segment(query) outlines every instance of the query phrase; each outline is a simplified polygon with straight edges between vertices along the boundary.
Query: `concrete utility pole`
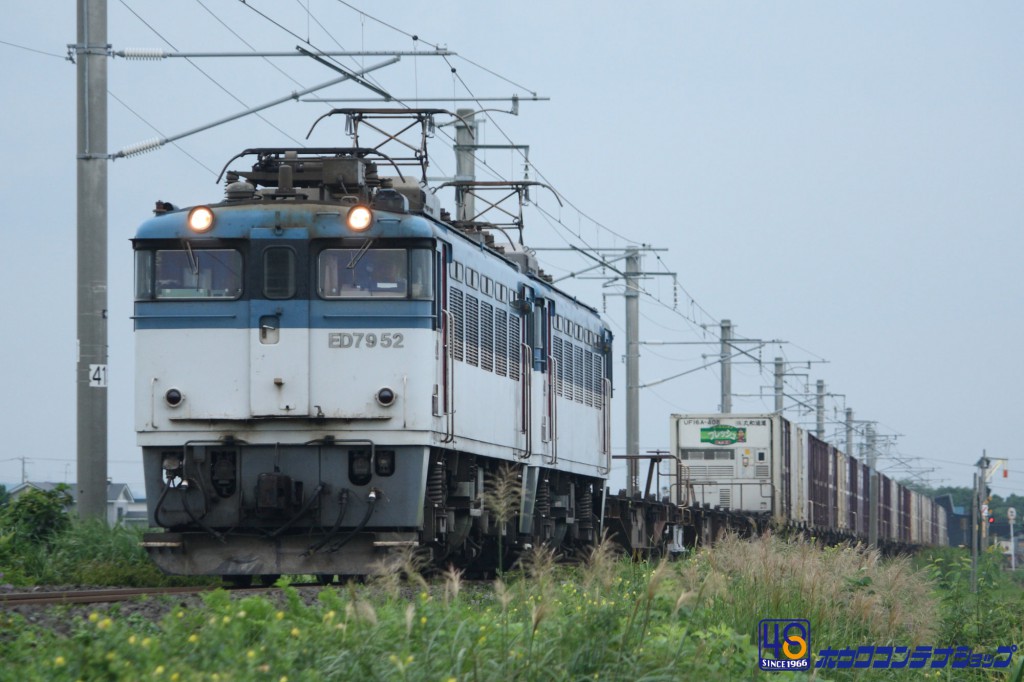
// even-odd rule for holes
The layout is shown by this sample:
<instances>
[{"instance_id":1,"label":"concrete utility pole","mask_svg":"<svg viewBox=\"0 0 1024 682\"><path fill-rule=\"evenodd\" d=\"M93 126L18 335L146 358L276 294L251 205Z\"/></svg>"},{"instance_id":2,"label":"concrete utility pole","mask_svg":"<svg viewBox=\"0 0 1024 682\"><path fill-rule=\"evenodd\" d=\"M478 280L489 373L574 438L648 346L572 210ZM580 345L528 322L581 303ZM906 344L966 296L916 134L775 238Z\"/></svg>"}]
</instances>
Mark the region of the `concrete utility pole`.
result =
<instances>
[{"instance_id":1,"label":"concrete utility pole","mask_svg":"<svg viewBox=\"0 0 1024 682\"><path fill-rule=\"evenodd\" d=\"M732 398L731 377L731 356L732 350L731 346L732 330L731 320L723 319L720 324L720 329L721 349L720 353L721 365L721 400L720 404L721 412L726 414L731 413L732 409L731 396Z\"/></svg>"},{"instance_id":2,"label":"concrete utility pole","mask_svg":"<svg viewBox=\"0 0 1024 682\"><path fill-rule=\"evenodd\" d=\"M74 48L77 65L77 223L77 467L78 511L81 518L105 518L107 481L107 193L107 0L77 0L77 42Z\"/></svg>"},{"instance_id":3,"label":"concrete utility pole","mask_svg":"<svg viewBox=\"0 0 1024 682\"><path fill-rule=\"evenodd\" d=\"M1011 557L1011 571L1016 571L1016 542L1014 528L1017 513L1015 507L1010 507L1007 512L1007 516L1009 524L1010 545Z\"/></svg>"},{"instance_id":4,"label":"concrete utility pole","mask_svg":"<svg viewBox=\"0 0 1024 682\"><path fill-rule=\"evenodd\" d=\"M866 423L867 462L869 467L869 520L868 537L870 546L877 547L878 539L878 530L879 478L876 470L877 460L877 446L875 428L874 423Z\"/></svg>"},{"instance_id":5,"label":"concrete utility pole","mask_svg":"<svg viewBox=\"0 0 1024 682\"><path fill-rule=\"evenodd\" d=\"M641 270L640 250L630 246L626 250L625 267L625 321L627 350L626 357L626 455L639 455L639 277ZM639 490L639 460L630 458L627 462L627 493L631 497Z\"/></svg>"},{"instance_id":6,"label":"concrete utility pole","mask_svg":"<svg viewBox=\"0 0 1024 682\"><path fill-rule=\"evenodd\" d=\"M477 128L474 109L460 108L456 112L458 118L455 123L456 137L456 170L455 181L472 181L476 180L475 171L475 151L472 146L476 143ZM461 193L457 193L459 202L456 208L457 214L456 219L461 221L470 220L476 215L475 208L475 197L471 192Z\"/></svg>"},{"instance_id":7,"label":"concrete utility pole","mask_svg":"<svg viewBox=\"0 0 1024 682\"><path fill-rule=\"evenodd\" d=\"M971 582L972 592L977 592L977 568L981 537L980 528L984 523L980 514L981 506L983 502L985 482L985 472L988 467L988 460L984 449L983 454L976 465L979 471L974 476L974 485L971 517L972 521L971 540L972 561L971 568Z\"/></svg>"}]
</instances>

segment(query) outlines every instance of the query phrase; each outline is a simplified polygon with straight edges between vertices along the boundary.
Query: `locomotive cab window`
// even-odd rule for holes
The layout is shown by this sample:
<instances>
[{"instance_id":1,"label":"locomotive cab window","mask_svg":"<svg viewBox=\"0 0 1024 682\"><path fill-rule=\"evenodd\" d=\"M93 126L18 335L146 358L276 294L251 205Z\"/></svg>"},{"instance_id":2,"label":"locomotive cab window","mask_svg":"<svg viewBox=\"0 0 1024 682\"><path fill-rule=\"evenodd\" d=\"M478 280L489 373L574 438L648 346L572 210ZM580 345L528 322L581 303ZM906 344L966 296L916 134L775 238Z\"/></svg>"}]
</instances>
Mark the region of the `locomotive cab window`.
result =
<instances>
[{"instance_id":1,"label":"locomotive cab window","mask_svg":"<svg viewBox=\"0 0 1024 682\"><path fill-rule=\"evenodd\" d=\"M397 298L432 299L432 252L425 249L375 249L364 251L357 249L326 249L320 253L318 260L318 290L321 297L328 299L359 298Z\"/></svg>"},{"instance_id":2,"label":"locomotive cab window","mask_svg":"<svg viewBox=\"0 0 1024 682\"><path fill-rule=\"evenodd\" d=\"M182 250L172 249L149 251L137 251L136 256L136 298L140 300L165 299L236 299L242 294L242 254L234 249L188 249Z\"/></svg>"}]
</instances>

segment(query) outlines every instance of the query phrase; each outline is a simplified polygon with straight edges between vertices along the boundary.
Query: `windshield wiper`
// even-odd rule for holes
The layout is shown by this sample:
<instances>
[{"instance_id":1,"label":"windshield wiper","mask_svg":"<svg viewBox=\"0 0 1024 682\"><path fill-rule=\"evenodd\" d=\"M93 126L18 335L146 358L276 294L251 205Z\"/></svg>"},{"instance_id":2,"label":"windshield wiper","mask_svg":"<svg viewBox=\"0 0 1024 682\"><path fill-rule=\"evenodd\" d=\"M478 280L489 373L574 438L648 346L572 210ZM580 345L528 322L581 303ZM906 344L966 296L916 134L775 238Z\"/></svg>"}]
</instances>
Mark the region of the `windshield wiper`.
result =
<instances>
[{"instance_id":1,"label":"windshield wiper","mask_svg":"<svg viewBox=\"0 0 1024 682\"><path fill-rule=\"evenodd\" d=\"M183 240L188 260L193 276L198 277L199 269L198 260L192 249L190 242L186 240Z\"/></svg>"},{"instance_id":2,"label":"windshield wiper","mask_svg":"<svg viewBox=\"0 0 1024 682\"><path fill-rule=\"evenodd\" d=\"M368 238L356 253L352 257L345 269L354 269L356 265L366 253L372 244L374 240L373 238Z\"/></svg>"}]
</instances>

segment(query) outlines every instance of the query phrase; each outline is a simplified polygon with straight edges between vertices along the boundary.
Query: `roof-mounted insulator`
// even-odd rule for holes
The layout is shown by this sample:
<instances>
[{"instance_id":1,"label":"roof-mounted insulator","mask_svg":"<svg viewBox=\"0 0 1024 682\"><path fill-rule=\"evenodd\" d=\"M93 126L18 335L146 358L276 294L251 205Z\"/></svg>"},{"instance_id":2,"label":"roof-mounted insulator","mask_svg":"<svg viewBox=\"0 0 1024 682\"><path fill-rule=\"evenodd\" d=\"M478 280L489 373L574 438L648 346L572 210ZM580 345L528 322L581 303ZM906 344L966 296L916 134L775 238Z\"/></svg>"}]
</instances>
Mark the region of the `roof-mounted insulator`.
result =
<instances>
[{"instance_id":1,"label":"roof-mounted insulator","mask_svg":"<svg viewBox=\"0 0 1024 682\"><path fill-rule=\"evenodd\" d=\"M287 164L281 164L278 169L278 186L275 193L279 195L295 195L293 180L293 169L291 165Z\"/></svg>"},{"instance_id":2,"label":"roof-mounted insulator","mask_svg":"<svg viewBox=\"0 0 1024 682\"><path fill-rule=\"evenodd\" d=\"M158 48L129 48L116 53L126 59L133 60L156 60L163 59L168 57L168 53Z\"/></svg>"}]
</instances>

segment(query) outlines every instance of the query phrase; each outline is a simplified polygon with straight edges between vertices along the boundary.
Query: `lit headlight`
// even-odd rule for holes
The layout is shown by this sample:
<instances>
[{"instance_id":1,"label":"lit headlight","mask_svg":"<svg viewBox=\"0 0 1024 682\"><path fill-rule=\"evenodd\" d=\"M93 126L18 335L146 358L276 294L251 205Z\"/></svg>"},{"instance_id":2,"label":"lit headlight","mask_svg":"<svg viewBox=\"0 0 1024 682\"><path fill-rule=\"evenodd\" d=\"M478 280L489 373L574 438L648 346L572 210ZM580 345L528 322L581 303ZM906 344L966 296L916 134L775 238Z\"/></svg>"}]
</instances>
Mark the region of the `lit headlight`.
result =
<instances>
[{"instance_id":1,"label":"lit headlight","mask_svg":"<svg viewBox=\"0 0 1024 682\"><path fill-rule=\"evenodd\" d=\"M373 222L373 214L370 208L361 205L357 205L349 209L346 221L347 225L351 230L358 231L365 231Z\"/></svg>"},{"instance_id":2,"label":"lit headlight","mask_svg":"<svg viewBox=\"0 0 1024 682\"><path fill-rule=\"evenodd\" d=\"M214 215L211 209L205 206L199 206L194 208L189 212L188 219L188 227L195 232L206 232L212 227L214 220Z\"/></svg>"}]
</instances>

